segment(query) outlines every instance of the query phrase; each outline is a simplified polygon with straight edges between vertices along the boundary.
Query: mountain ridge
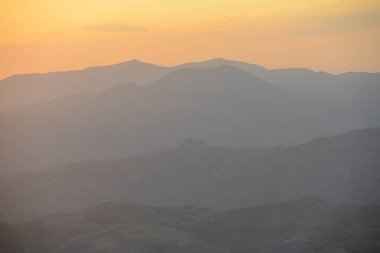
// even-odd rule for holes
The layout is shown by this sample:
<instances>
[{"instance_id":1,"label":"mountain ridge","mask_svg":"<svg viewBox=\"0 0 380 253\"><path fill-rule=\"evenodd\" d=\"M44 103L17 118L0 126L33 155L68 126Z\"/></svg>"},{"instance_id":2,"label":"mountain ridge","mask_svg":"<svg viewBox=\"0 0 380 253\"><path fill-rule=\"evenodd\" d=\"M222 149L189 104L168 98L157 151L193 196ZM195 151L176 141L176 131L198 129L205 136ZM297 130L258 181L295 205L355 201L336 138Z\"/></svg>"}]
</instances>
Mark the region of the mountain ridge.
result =
<instances>
[{"instance_id":1,"label":"mountain ridge","mask_svg":"<svg viewBox=\"0 0 380 253\"><path fill-rule=\"evenodd\" d=\"M353 75L354 79L361 76L362 80L366 80L366 76L371 76L378 80L380 73L350 72L335 75L328 73L299 68L269 69L255 64L220 58L216 58L203 61L186 63L172 66L161 66L141 61L136 59L109 65L88 67L84 69L44 73L24 74L20 74L8 77L0 80L0 90L2 94L7 94L1 96L0 108L9 108L17 106L26 105L37 102L41 102L75 93L80 93L93 92L119 83L131 81L143 85L147 85L174 70L186 67L197 68L206 68L211 66L230 65L240 68L269 82L273 82L277 85L294 89L305 89L302 84L305 80L297 80L297 73L306 71L313 78L317 79L313 86L322 80L318 75L323 75L329 79ZM291 82L297 82L296 86ZM125 73L119 72L123 69ZM27 80L31 78L37 80ZM285 75L280 73L285 72Z\"/></svg>"}]
</instances>

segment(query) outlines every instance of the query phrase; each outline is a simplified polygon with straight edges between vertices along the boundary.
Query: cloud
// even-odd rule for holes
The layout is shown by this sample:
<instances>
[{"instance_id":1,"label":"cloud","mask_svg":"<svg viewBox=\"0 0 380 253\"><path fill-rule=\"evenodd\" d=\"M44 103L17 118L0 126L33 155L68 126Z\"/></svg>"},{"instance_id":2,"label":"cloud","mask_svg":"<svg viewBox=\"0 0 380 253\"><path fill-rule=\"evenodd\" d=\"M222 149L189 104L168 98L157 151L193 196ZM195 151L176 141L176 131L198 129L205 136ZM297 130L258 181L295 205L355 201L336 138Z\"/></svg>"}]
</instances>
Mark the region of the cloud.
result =
<instances>
[{"instance_id":1,"label":"cloud","mask_svg":"<svg viewBox=\"0 0 380 253\"><path fill-rule=\"evenodd\" d=\"M90 24L83 26L84 29L89 31L106 32L115 32L119 33L128 32L142 32L147 31L147 28L138 26L131 25L123 23L100 23L98 24Z\"/></svg>"}]
</instances>

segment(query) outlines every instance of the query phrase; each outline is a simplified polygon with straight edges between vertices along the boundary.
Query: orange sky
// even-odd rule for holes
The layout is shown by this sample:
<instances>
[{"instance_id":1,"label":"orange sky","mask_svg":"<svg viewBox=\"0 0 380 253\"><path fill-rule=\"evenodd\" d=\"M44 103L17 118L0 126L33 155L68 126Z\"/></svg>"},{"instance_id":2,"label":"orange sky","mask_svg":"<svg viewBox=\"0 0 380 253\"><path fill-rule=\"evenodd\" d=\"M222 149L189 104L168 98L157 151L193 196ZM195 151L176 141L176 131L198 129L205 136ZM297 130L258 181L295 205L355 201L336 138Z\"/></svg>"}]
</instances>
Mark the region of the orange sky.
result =
<instances>
[{"instance_id":1,"label":"orange sky","mask_svg":"<svg viewBox=\"0 0 380 253\"><path fill-rule=\"evenodd\" d=\"M270 67L304 67L331 72L358 71L380 72L380 54L378 48L380 44L380 1L376 0L193 0L189 1L173 0L0 0L0 79L16 73L43 72L81 68L88 66L111 64L136 58L141 60L164 65L172 65L188 61L203 60L216 57L222 57L255 63Z\"/></svg>"}]
</instances>

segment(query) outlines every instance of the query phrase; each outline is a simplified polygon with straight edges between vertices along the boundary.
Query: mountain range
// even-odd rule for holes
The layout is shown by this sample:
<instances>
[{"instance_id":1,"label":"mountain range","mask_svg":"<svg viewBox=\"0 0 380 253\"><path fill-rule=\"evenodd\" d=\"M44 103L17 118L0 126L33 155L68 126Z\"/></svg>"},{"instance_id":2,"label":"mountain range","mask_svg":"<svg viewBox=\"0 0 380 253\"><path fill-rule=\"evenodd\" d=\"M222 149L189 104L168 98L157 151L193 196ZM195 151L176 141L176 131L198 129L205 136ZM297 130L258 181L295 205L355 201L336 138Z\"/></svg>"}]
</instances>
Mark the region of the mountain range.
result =
<instances>
[{"instance_id":1,"label":"mountain range","mask_svg":"<svg viewBox=\"0 0 380 253\"><path fill-rule=\"evenodd\" d=\"M337 75L305 69L270 69L254 64L218 58L210 60L165 67L134 60L114 65L95 67L73 71L11 76L0 81L0 253L67 253L71 252L94 253L120 252L149 253L247 253L252 252L273 253L372 253L380 251L380 73L345 73Z\"/></svg>"},{"instance_id":2,"label":"mountain range","mask_svg":"<svg viewBox=\"0 0 380 253\"><path fill-rule=\"evenodd\" d=\"M189 136L204 140L213 145L236 147L268 147L299 144L318 137L335 135L353 129L380 126L379 74L363 73L348 73L341 75L334 75L302 69L269 70L257 65L221 59L214 59L206 62L190 63L173 67L164 67L133 61L105 67L96 67L78 71L14 76L0 81L1 99L5 104L0 112L0 173L41 170L72 162L109 159L118 155L131 156L178 145L182 140Z\"/></svg>"},{"instance_id":3,"label":"mountain range","mask_svg":"<svg viewBox=\"0 0 380 253\"><path fill-rule=\"evenodd\" d=\"M199 69L210 68L227 65L236 67L281 87L294 89L298 91L329 94L334 93L344 93L348 94L356 89L365 87L366 92L375 90L379 93L379 73L353 72L349 72L337 75L331 74L324 72L318 72L303 68L269 69L259 65L220 58L213 59L201 62L192 62L170 67L166 67L134 60L129 61L107 66L90 67L82 70L78 70L58 72L54 72L42 74L38 73L32 74L21 74L8 77L0 81L0 108L2 109L15 107L42 102L70 95L84 93L95 92L121 83L132 82L142 85L148 85L159 79L172 71L185 68Z\"/></svg>"}]
</instances>

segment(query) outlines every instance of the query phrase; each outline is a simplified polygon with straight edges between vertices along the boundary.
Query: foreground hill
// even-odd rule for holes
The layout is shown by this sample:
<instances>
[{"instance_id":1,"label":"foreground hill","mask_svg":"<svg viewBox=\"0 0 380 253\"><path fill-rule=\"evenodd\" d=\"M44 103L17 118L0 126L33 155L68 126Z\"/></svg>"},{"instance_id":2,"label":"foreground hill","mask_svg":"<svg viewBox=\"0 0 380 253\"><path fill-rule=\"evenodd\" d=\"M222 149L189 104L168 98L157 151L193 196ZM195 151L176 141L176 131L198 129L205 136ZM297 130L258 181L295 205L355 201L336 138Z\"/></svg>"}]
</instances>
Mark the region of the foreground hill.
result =
<instances>
[{"instance_id":1,"label":"foreground hill","mask_svg":"<svg viewBox=\"0 0 380 253\"><path fill-rule=\"evenodd\" d=\"M380 128L374 129L356 130L337 136L317 139L297 146L268 149L250 149L228 148L210 146L200 141L189 139L178 147L124 159L78 163L44 171L0 176L0 213L3 220L23 220L50 213L76 209L107 201L126 201L162 205L200 204L220 208L234 208L310 196L318 196L346 203L379 203L380 183Z\"/></svg>"},{"instance_id":2,"label":"foreground hill","mask_svg":"<svg viewBox=\"0 0 380 253\"><path fill-rule=\"evenodd\" d=\"M278 203L250 208L221 212L217 212L193 206L169 207L156 207L140 205L119 203L109 203L78 211L53 215L41 218L32 222L10 226L0 226L0 233L8 231L12 229L17 237L2 244L7 253L30 252L58 253L84 252L89 253L124 252L147 253L159 252L172 253L199 253L270 252L307 253L348 252L352 253L367 252L378 252L380 248L380 206L360 206L336 204L316 198L307 198L298 200Z\"/></svg>"}]
</instances>

